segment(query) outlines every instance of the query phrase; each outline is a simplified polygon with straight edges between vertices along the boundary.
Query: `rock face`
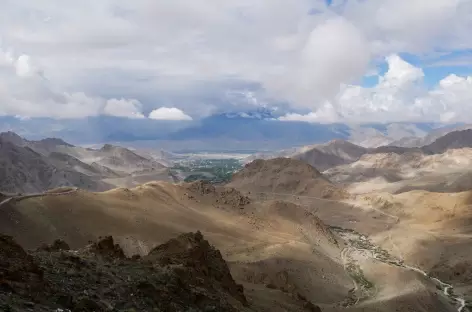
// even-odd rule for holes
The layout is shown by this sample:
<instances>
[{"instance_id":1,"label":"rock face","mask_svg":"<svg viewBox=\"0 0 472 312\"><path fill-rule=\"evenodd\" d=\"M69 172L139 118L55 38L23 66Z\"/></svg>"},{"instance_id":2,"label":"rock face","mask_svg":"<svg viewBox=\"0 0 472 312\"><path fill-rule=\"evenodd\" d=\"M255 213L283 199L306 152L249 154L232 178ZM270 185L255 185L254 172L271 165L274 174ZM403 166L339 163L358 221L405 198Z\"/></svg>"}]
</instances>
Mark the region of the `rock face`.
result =
<instances>
[{"instance_id":1,"label":"rock face","mask_svg":"<svg viewBox=\"0 0 472 312\"><path fill-rule=\"evenodd\" d=\"M193 199L196 196L211 197L217 204L226 205L235 208L244 209L245 206L251 203L250 198L244 195L239 191L234 188L230 187L216 187L208 181L198 180L193 182L187 183L185 185L186 189L190 192L187 195L189 199Z\"/></svg>"},{"instance_id":2,"label":"rock face","mask_svg":"<svg viewBox=\"0 0 472 312\"><path fill-rule=\"evenodd\" d=\"M196 193L200 195L204 195L211 194L216 192L216 188L210 182L201 180L197 180L199 181L192 182L187 184L187 189L192 192Z\"/></svg>"},{"instance_id":3,"label":"rock face","mask_svg":"<svg viewBox=\"0 0 472 312\"><path fill-rule=\"evenodd\" d=\"M165 265L181 265L187 268L194 270L196 274L203 280L203 283L209 285L216 282L217 286L216 289L222 288L230 295L246 305L247 303L242 286L237 284L232 277L226 262L224 261L220 252L212 246L205 240L200 232L184 234L168 242L153 249L145 259L155 261ZM197 275L194 282L198 280Z\"/></svg>"},{"instance_id":4,"label":"rock face","mask_svg":"<svg viewBox=\"0 0 472 312\"><path fill-rule=\"evenodd\" d=\"M64 250L68 246L63 242L57 242L33 252L28 253L9 236L0 236L0 311L58 311L58 309L74 311L226 311L246 311L247 302L242 287L234 282L227 265L220 253L205 240L200 232L184 234L152 250L150 254L144 258L138 257L126 258L119 246L115 244L112 237L105 237L81 250L75 251Z\"/></svg>"},{"instance_id":5,"label":"rock face","mask_svg":"<svg viewBox=\"0 0 472 312\"><path fill-rule=\"evenodd\" d=\"M122 259L126 258L123 250L119 245L114 243L113 237L108 236L103 238L100 238L98 242L92 243L91 245L87 246L86 250L98 256L109 259Z\"/></svg>"},{"instance_id":6,"label":"rock face","mask_svg":"<svg viewBox=\"0 0 472 312\"><path fill-rule=\"evenodd\" d=\"M0 235L0 293L12 293L21 296L27 300L33 300L38 299L45 284L43 277L43 272L36 263L31 255L27 254L22 247L15 242L12 237Z\"/></svg>"},{"instance_id":7,"label":"rock face","mask_svg":"<svg viewBox=\"0 0 472 312\"><path fill-rule=\"evenodd\" d=\"M43 245L37 250L40 251L49 251L49 252L65 250L70 250L70 248L68 244L65 241L58 239L53 242L53 243L48 245L48 244Z\"/></svg>"}]
</instances>

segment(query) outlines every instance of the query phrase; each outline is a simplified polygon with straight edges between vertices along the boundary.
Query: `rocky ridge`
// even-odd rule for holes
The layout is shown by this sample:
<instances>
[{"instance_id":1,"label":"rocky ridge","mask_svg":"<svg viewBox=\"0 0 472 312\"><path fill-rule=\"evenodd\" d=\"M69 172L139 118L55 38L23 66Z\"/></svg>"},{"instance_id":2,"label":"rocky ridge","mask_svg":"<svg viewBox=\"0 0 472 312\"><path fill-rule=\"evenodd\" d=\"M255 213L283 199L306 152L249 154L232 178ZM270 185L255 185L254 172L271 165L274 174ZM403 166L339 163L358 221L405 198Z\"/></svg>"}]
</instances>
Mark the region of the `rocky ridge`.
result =
<instances>
[{"instance_id":1,"label":"rocky ridge","mask_svg":"<svg viewBox=\"0 0 472 312\"><path fill-rule=\"evenodd\" d=\"M66 242L56 241L50 245L41 247L35 251L27 252L9 236L0 235L0 311L170 311L245 311L248 305L243 288L234 281L227 265L220 252L207 242L200 232L183 234L155 248L145 257L134 256L128 259L119 245L115 244L112 237L104 237L80 250L70 250Z\"/></svg>"}]
</instances>

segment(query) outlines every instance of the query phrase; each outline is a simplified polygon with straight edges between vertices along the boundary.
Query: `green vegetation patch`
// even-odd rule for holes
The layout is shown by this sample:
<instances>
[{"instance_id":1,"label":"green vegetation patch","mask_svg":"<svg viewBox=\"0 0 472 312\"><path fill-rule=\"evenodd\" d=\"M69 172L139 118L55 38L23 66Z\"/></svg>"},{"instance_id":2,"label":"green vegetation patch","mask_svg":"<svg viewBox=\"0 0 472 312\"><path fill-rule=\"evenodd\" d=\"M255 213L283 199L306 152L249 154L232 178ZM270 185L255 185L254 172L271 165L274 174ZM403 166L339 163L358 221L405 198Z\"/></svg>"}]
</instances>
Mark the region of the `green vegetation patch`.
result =
<instances>
[{"instance_id":1,"label":"green vegetation patch","mask_svg":"<svg viewBox=\"0 0 472 312\"><path fill-rule=\"evenodd\" d=\"M186 176L184 180L186 182L191 182L199 180L209 181L211 183L225 183L230 181L234 173L242 168L242 165L240 161L236 159L197 159L195 160L186 160L181 162L173 167L172 170L174 174L180 174Z\"/></svg>"},{"instance_id":2,"label":"green vegetation patch","mask_svg":"<svg viewBox=\"0 0 472 312\"><path fill-rule=\"evenodd\" d=\"M374 288L374 284L367 279L364 275L362 270L359 265L353 263L349 263L347 266L347 270L349 274L356 283L358 285L362 288L366 290L372 289Z\"/></svg>"}]
</instances>

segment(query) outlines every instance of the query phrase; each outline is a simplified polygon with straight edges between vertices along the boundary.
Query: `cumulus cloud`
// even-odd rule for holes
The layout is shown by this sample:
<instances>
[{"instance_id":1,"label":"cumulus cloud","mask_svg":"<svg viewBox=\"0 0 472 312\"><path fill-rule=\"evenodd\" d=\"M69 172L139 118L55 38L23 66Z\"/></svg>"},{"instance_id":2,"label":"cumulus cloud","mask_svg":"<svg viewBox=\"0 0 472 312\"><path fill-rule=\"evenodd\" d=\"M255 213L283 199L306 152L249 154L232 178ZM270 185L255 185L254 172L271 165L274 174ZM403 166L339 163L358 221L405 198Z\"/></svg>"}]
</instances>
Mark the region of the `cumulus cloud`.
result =
<instances>
[{"instance_id":1,"label":"cumulus cloud","mask_svg":"<svg viewBox=\"0 0 472 312\"><path fill-rule=\"evenodd\" d=\"M145 118L141 111L141 106L142 106L140 102L136 100L116 99L107 100L103 110L104 114L114 116L120 117L135 118Z\"/></svg>"},{"instance_id":2,"label":"cumulus cloud","mask_svg":"<svg viewBox=\"0 0 472 312\"><path fill-rule=\"evenodd\" d=\"M372 38L379 53L403 52L422 53L431 53L437 48L444 48L448 50L471 45L472 41L465 36L465 30L472 25L469 15L472 8L472 4L469 0L385 0L361 4L359 10L363 10L365 18L368 11L373 12L375 29L371 29ZM366 27L370 27L367 21L363 23L367 23Z\"/></svg>"},{"instance_id":3,"label":"cumulus cloud","mask_svg":"<svg viewBox=\"0 0 472 312\"><path fill-rule=\"evenodd\" d=\"M470 117L472 113L472 109L471 105L472 101L472 76L462 77L452 74L439 81L441 82L432 90L427 93L427 95L417 98L414 105L426 113L437 115L436 119L442 122L470 122Z\"/></svg>"},{"instance_id":4,"label":"cumulus cloud","mask_svg":"<svg viewBox=\"0 0 472 312\"><path fill-rule=\"evenodd\" d=\"M345 85L339 94L330 102L326 103L315 111L307 114L290 113L278 119L284 121L329 122L373 122L424 121L449 122L468 122L472 111L470 104L472 100L472 76L462 77L455 75L450 75L441 80L436 87L430 90L424 86L424 73L421 68L416 67L406 62L397 55L391 55L386 58L388 70L384 75L379 77L378 84L370 88L352 85Z\"/></svg>"},{"instance_id":5,"label":"cumulus cloud","mask_svg":"<svg viewBox=\"0 0 472 312\"><path fill-rule=\"evenodd\" d=\"M279 76L271 77L275 80L270 80L264 85L276 95L284 97L295 105L305 107L312 107L318 102L332 97L337 94L342 83L350 83L359 78L366 72L370 57L369 46L363 35L353 24L341 17L336 17L323 22L311 31L294 64Z\"/></svg>"},{"instance_id":6,"label":"cumulus cloud","mask_svg":"<svg viewBox=\"0 0 472 312\"><path fill-rule=\"evenodd\" d=\"M188 121L193 119L188 115L187 115L181 110L177 108L173 107L160 107L160 108L153 110L149 115L149 119L159 120Z\"/></svg>"},{"instance_id":7,"label":"cumulus cloud","mask_svg":"<svg viewBox=\"0 0 472 312\"><path fill-rule=\"evenodd\" d=\"M35 1L6 1L0 12L0 25L3 41L26 54L15 59L9 70L14 74L7 85L14 86L15 97L2 93L2 114L26 114L33 117L48 114L58 117L71 116L79 117L103 113L140 118L143 111L150 111L161 96L193 116L228 107L230 101L220 100L233 83L247 82L266 92L265 102L270 106L270 101L284 102L296 109L311 110L320 119L357 117L360 111L375 112L375 117L390 118L406 101L417 116L430 115L421 113L420 106L437 105L438 101L453 101L451 96L426 95L427 91L418 86L422 80L419 69L412 72L398 64L391 67L399 72L390 71L374 90L354 86L365 73L372 72L379 59L404 52L424 57L438 50L446 53L459 49L472 49L472 38L468 32L472 27L472 0L418 0L334 1L331 7L323 0L269 0L247 1L233 0L196 2L192 0L159 1L151 0L124 1L120 0L82 0L59 5L53 0ZM330 102L335 113L326 115L325 101ZM192 96L196 86L207 89ZM19 91L28 79L28 92ZM106 101L115 97L115 109ZM38 62L40 70L32 64L31 59ZM175 97L186 98L178 102ZM405 70L410 77L402 76Z\"/></svg>"},{"instance_id":8,"label":"cumulus cloud","mask_svg":"<svg viewBox=\"0 0 472 312\"><path fill-rule=\"evenodd\" d=\"M278 120L283 121L298 121L316 123L329 123L338 122L341 118L331 103L325 102L326 103L315 112L311 112L306 114L292 113L288 113L285 115L278 118Z\"/></svg>"},{"instance_id":9,"label":"cumulus cloud","mask_svg":"<svg viewBox=\"0 0 472 312\"><path fill-rule=\"evenodd\" d=\"M101 113L114 116L136 118L145 118L140 111L141 105L137 100L115 99L106 99L99 97L89 96L82 92L68 92L59 89L46 78L41 70L34 64L29 56L24 54L17 57L10 51L5 51L0 48L0 115L8 115L17 116L22 118L37 117L68 118L81 118L91 116L95 116Z\"/></svg>"}]
</instances>

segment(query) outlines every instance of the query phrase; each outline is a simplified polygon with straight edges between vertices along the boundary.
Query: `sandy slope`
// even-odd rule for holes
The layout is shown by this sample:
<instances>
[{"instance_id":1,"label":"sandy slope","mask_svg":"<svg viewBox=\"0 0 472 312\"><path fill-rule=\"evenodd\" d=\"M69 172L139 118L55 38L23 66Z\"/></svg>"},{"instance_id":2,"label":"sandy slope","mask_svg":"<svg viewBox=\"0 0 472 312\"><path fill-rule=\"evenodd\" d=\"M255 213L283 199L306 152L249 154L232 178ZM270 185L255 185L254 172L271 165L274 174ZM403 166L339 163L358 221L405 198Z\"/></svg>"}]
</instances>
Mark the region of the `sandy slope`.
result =
<instances>
[{"instance_id":1,"label":"sandy slope","mask_svg":"<svg viewBox=\"0 0 472 312\"><path fill-rule=\"evenodd\" d=\"M390 153L367 154L363 156L356 162L327 170L322 173L332 181L346 186L351 193L365 193L373 191L383 191L393 193L399 193L411 190L425 190L437 192L458 192L472 189L472 173L471 169L472 161L472 148L449 150L441 154L431 155L425 155L421 153L406 153L402 154Z\"/></svg>"},{"instance_id":2,"label":"sandy slope","mask_svg":"<svg viewBox=\"0 0 472 312\"><path fill-rule=\"evenodd\" d=\"M364 276L374 287L368 291L368 298L350 309L364 311L455 311L462 306L461 299L471 301L472 269L472 253L470 248L472 241L472 196L470 190L472 186L470 169L472 149L464 148L433 155L425 155L421 153L379 153L362 156L357 162L328 170L323 173L334 187L339 182L351 192L351 196L334 198L323 198L319 185L311 192L297 192L299 185L308 185L321 176L304 174L286 163L282 165L275 160L269 166L269 161L257 161L258 166L248 166L235 177L232 185L261 200L284 200L299 204L317 214L325 223L357 231L368 236L374 245L388 252L395 261L403 260L407 268L400 268L382 263L370 256L368 252L349 247L341 252L344 260L359 266ZM453 286L457 299L447 298L443 295L448 284ZM424 276L421 271L440 279L441 283ZM332 306L323 306L330 311L337 310Z\"/></svg>"},{"instance_id":3,"label":"sandy slope","mask_svg":"<svg viewBox=\"0 0 472 312\"><path fill-rule=\"evenodd\" d=\"M145 254L154 246L191 229L198 229L219 249L230 264L234 277L246 286L250 300L263 305L264 299L277 291L281 307L294 301L291 294L297 293L315 302L333 304L342 301L351 286L351 280L345 273L339 259L340 251L331 233L320 220L300 207L292 204L250 202L238 192L232 189L215 189L208 185L199 183L178 185L156 182L130 189L117 189L101 193L79 192L62 196L48 196L29 199L5 205L0 210L0 227L5 234L11 235L26 248L33 248L61 237L75 249L100 236L112 234L128 254L140 253ZM266 288L265 284L276 284L278 289ZM313 251L314 245L316 249L315 257Z\"/></svg>"},{"instance_id":4,"label":"sandy slope","mask_svg":"<svg viewBox=\"0 0 472 312\"><path fill-rule=\"evenodd\" d=\"M321 306L324 311L341 311L349 291L353 286L353 279L346 273L341 254L347 244L329 229L326 224L356 228L380 239L389 225L395 230L395 222L377 210L331 200L282 196L262 199L255 197L249 198L232 188L216 187L201 183L175 185L163 182L154 182L131 189L117 189L101 193L93 193L81 191L60 196L45 196L6 204L0 208L0 227L5 234L13 235L19 243L28 248L33 248L61 237L74 248L85 245L88 241L104 235L113 235L128 254L140 253L146 254L155 246L181 233L198 229L218 248L229 263L233 277L245 286L245 292L251 305L259 311L296 311L301 307L300 298L305 298ZM381 269L377 264L352 252L352 257L361 257L357 260L366 276L375 284L378 291L360 305L349 309L364 311L395 311L399 300L416 311L427 311L419 306L430 307L444 299L436 296L433 287L413 272L395 272ZM416 286L410 292L404 293L404 277ZM450 311L441 308L442 304L430 311Z\"/></svg>"},{"instance_id":5,"label":"sandy slope","mask_svg":"<svg viewBox=\"0 0 472 312\"><path fill-rule=\"evenodd\" d=\"M387 193L374 193L358 196L355 202L361 206L372 207L392 215L399 217L399 223L386 231L380 232L372 236L373 240L387 249L393 254L409 263L429 272L434 276L455 285L456 290L463 294L468 300L472 299L470 288L472 284L472 255L470 247L472 242L472 191L457 193L437 193L417 190L395 195Z\"/></svg>"}]
</instances>

